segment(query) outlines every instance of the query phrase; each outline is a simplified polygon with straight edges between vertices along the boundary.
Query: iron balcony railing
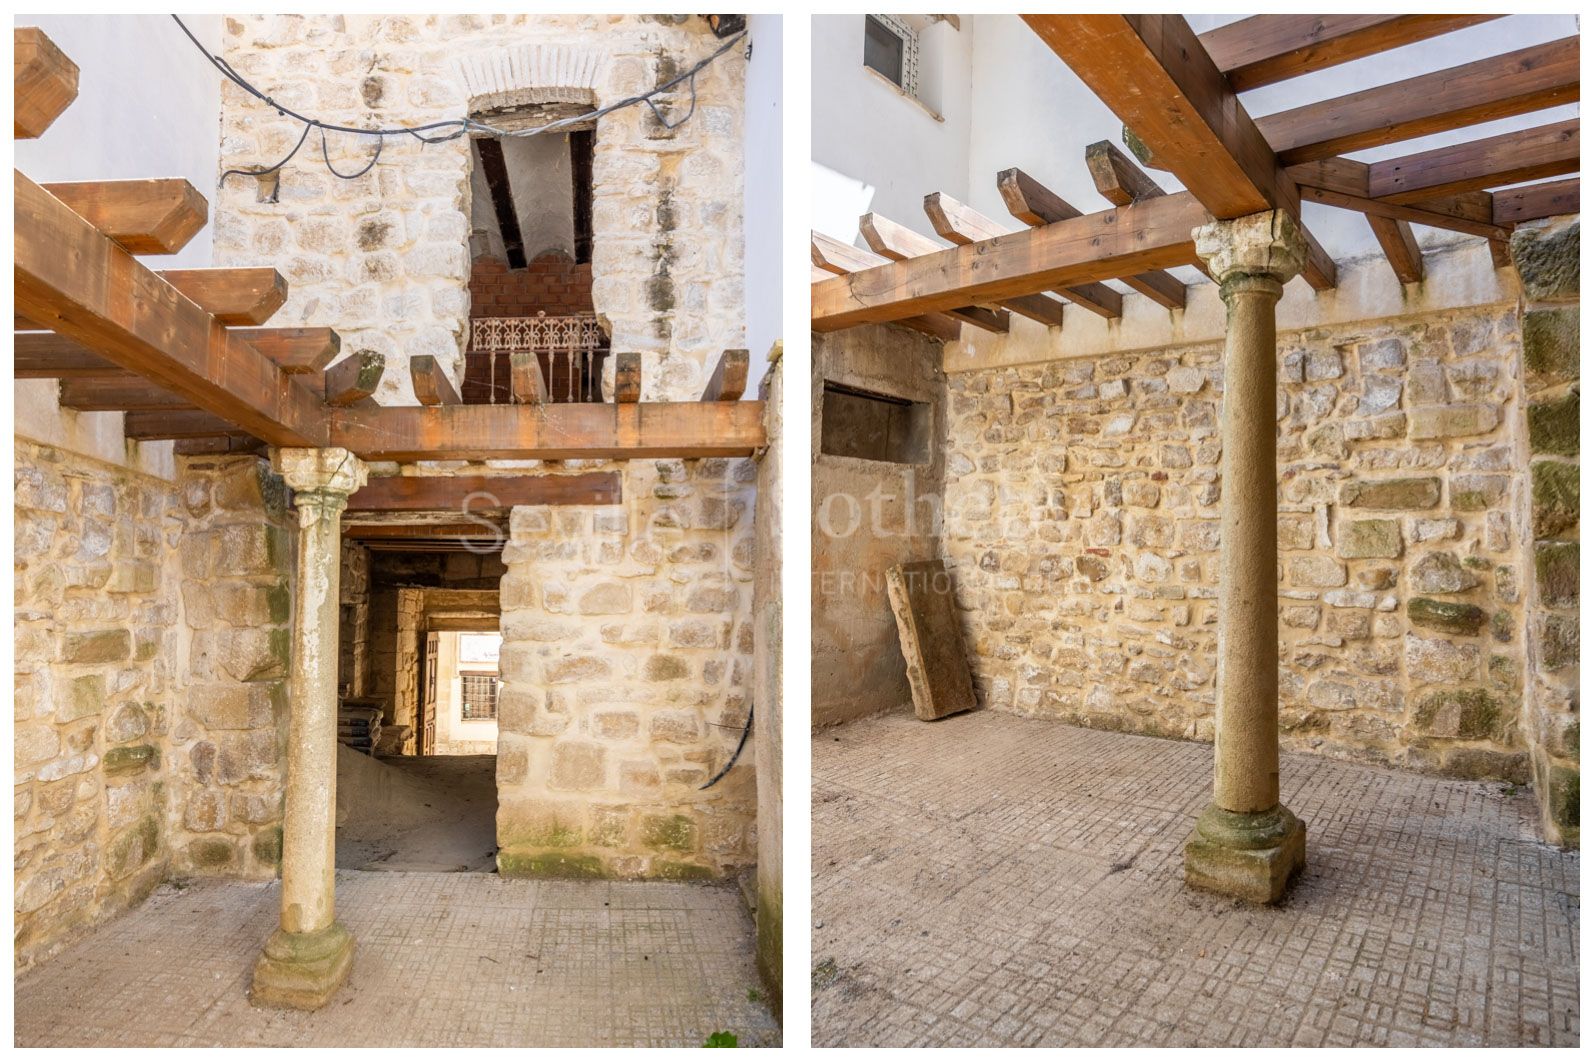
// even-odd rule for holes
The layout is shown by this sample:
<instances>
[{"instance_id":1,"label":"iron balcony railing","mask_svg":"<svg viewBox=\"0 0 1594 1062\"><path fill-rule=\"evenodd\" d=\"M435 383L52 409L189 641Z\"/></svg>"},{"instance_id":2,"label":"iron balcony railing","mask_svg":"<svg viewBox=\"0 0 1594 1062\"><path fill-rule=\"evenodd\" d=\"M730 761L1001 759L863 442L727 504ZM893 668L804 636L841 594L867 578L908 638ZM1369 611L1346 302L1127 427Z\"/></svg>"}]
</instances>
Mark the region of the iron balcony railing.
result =
<instances>
[{"instance_id":1,"label":"iron balcony railing","mask_svg":"<svg viewBox=\"0 0 1594 1062\"><path fill-rule=\"evenodd\" d=\"M472 318L462 399L469 404L503 404L516 401L510 368L511 355L522 352L534 353L539 361L548 402L602 402L601 384L603 361L608 352L608 340L593 314L557 315L539 313L534 316L512 317L484 317Z\"/></svg>"}]
</instances>

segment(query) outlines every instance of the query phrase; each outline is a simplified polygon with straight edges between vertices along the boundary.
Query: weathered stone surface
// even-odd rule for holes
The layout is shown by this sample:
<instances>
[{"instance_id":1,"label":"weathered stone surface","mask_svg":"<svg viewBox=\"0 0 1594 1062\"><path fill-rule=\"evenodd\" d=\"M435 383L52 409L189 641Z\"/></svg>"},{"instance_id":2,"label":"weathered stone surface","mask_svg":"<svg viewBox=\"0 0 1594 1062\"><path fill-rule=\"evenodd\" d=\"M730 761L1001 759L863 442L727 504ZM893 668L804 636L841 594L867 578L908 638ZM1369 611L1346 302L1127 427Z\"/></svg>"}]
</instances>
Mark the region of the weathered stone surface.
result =
<instances>
[{"instance_id":1,"label":"weathered stone surface","mask_svg":"<svg viewBox=\"0 0 1594 1062\"><path fill-rule=\"evenodd\" d=\"M1580 323L1578 306L1528 310L1522 317L1522 337L1524 365L1531 380L1537 384L1571 383L1579 378Z\"/></svg>"},{"instance_id":2,"label":"weathered stone surface","mask_svg":"<svg viewBox=\"0 0 1594 1062\"><path fill-rule=\"evenodd\" d=\"M1349 559L1380 558L1398 558L1404 552L1400 525L1397 520L1346 520L1340 526L1337 550L1339 557Z\"/></svg>"},{"instance_id":3,"label":"weathered stone surface","mask_svg":"<svg viewBox=\"0 0 1594 1062\"><path fill-rule=\"evenodd\" d=\"M1441 495L1440 480L1436 477L1410 477L1380 480L1355 480L1345 483L1340 490L1340 503L1346 506L1377 509L1431 509L1439 504Z\"/></svg>"},{"instance_id":4,"label":"weathered stone surface","mask_svg":"<svg viewBox=\"0 0 1594 1062\"><path fill-rule=\"evenodd\" d=\"M1579 465L1567 462L1547 459L1534 461L1531 466L1533 515L1533 534L1540 538L1554 536L1576 526L1579 521Z\"/></svg>"},{"instance_id":5,"label":"weathered stone surface","mask_svg":"<svg viewBox=\"0 0 1594 1062\"><path fill-rule=\"evenodd\" d=\"M1577 606L1579 598L1578 566L1579 562L1579 547L1577 542L1536 542L1534 555L1540 602L1554 608Z\"/></svg>"},{"instance_id":6,"label":"weathered stone surface","mask_svg":"<svg viewBox=\"0 0 1594 1062\"><path fill-rule=\"evenodd\" d=\"M1413 625L1454 634L1476 635L1486 619L1484 611L1476 605L1425 598L1413 598L1408 604L1408 614Z\"/></svg>"},{"instance_id":7,"label":"weathered stone surface","mask_svg":"<svg viewBox=\"0 0 1594 1062\"><path fill-rule=\"evenodd\" d=\"M1414 723L1423 733L1436 737L1470 740L1500 739L1509 723L1501 702L1486 690L1479 688L1437 690L1418 701L1414 714Z\"/></svg>"},{"instance_id":8,"label":"weathered stone surface","mask_svg":"<svg viewBox=\"0 0 1594 1062\"><path fill-rule=\"evenodd\" d=\"M1423 440L1480 435L1491 431L1498 425L1498 413L1494 408L1480 405L1453 405L1414 408L1408 411L1408 435L1415 440Z\"/></svg>"},{"instance_id":9,"label":"weathered stone surface","mask_svg":"<svg viewBox=\"0 0 1594 1062\"><path fill-rule=\"evenodd\" d=\"M1576 456L1579 451L1579 399L1578 392L1574 390L1559 398L1529 402L1527 416L1530 447L1535 454L1547 454L1567 456Z\"/></svg>"},{"instance_id":10,"label":"weathered stone surface","mask_svg":"<svg viewBox=\"0 0 1594 1062\"><path fill-rule=\"evenodd\" d=\"M131 655L132 647L131 633L124 629L82 632L70 632L62 639L60 659L63 663L84 664L111 663L125 660Z\"/></svg>"},{"instance_id":11,"label":"weathered stone surface","mask_svg":"<svg viewBox=\"0 0 1594 1062\"><path fill-rule=\"evenodd\" d=\"M1477 677L1480 654L1475 644L1453 643L1444 639L1426 637L1413 633L1407 635L1405 641L1405 656L1407 673L1424 683L1467 682Z\"/></svg>"},{"instance_id":12,"label":"weathered stone surface","mask_svg":"<svg viewBox=\"0 0 1594 1062\"><path fill-rule=\"evenodd\" d=\"M1550 301L1577 298L1579 293L1580 263L1579 258L1579 219L1574 216L1569 218L1553 218L1534 221L1517 226L1511 236L1511 257L1521 279L1524 293L1528 299Z\"/></svg>"},{"instance_id":13,"label":"weathered stone surface","mask_svg":"<svg viewBox=\"0 0 1594 1062\"><path fill-rule=\"evenodd\" d=\"M888 594L897 624L916 714L922 719L933 720L978 706L953 598L952 581L940 559L897 565L887 573Z\"/></svg>"},{"instance_id":14,"label":"weathered stone surface","mask_svg":"<svg viewBox=\"0 0 1594 1062\"><path fill-rule=\"evenodd\" d=\"M1438 551L1423 556L1411 569L1412 588L1422 593L1458 593L1477 587L1480 581L1452 552Z\"/></svg>"}]
</instances>

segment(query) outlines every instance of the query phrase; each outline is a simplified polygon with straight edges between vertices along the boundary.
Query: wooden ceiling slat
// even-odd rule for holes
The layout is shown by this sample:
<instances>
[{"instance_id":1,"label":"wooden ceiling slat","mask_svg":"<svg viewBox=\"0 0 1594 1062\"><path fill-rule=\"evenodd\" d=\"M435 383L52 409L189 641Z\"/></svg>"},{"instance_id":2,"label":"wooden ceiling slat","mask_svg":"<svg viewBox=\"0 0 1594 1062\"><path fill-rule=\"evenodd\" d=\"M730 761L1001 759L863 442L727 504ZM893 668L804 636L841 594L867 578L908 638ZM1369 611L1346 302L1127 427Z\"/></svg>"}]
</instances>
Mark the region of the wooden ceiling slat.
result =
<instances>
[{"instance_id":1,"label":"wooden ceiling slat","mask_svg":"<svg viewBox=\"0 0 1594 1062\"><path fill-rule=\"evenodd\" d=\"M1256 124L1286 166L1415 138L1576 101L1579 97L1579 37L1569 37L1258 118Z\"/></svg>"},{"instance_id":2,"label":"wooden ceiling slat","mask_svg":"<svg viewBox=\"0 0 1594 1062\"><path fill-rule=\"evenodd\" d=\"M1257 15L1202 33L1200 42L1237 92L1264 86L1502 17L1498 15Z\"/></svg>"},{"instance_id":3,"label":"wooden ceiling slat","mask_svg":"<svg viewBox=\"0 0 1594 1062\"><path fill-rule=\"evenodd\" d=\"M121 378L92 378L64 380L60 385L59 398L62 407L82 411L191 410L195 407L189 400L134 376L125 376Z\"/></svg>"}]
</instances>

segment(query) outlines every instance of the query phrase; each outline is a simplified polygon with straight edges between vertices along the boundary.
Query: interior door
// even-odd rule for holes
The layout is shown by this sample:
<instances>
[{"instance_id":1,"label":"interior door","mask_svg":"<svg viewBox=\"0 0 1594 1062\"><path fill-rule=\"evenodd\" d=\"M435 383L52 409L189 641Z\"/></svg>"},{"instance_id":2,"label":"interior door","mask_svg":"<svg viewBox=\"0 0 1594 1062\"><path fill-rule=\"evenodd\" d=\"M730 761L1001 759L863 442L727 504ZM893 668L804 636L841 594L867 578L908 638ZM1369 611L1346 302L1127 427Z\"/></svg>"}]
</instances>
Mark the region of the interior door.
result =
<instances>
[{"instance_id":1,"label":"interior door","mask_svg":"<svg viewBox=\"0 0 1594 1062\"><path fill-rule=\"evenodd\" d=\"M419 754L425 756L435 755L437 694L437 672L439 637L438 632L425 632L425 651L423 655L421 720L419 739Z\"/></svg>"}]
</instances>

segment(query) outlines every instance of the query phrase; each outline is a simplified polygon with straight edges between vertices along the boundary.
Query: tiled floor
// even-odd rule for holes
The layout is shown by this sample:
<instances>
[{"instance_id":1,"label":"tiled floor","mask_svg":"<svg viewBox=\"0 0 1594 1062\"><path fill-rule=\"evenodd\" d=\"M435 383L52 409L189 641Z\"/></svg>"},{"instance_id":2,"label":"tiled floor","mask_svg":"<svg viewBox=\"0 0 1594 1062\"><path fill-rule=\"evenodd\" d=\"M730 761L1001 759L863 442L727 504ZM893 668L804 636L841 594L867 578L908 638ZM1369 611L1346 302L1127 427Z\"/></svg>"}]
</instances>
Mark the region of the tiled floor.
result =
<instances>
[{"instance_id":1,"label":"tiled floor","mask_svg":"<svg viewBox=\"0 0 1594 1062\"><path fill-rule=\"evenodd\" d=\"M1284 800L1308 826L1308 868L1280 908L1258 908L1185 888L1181 848L1210 793L1210 746L1085 730L990 711L927 723L900 712L821 732L814 737L814 1044L819 1045L1576 1045L1578 1041L1578 857L1537 842L1531 796L1497 784L1452 782L1292 754L1283 763Z\"/></svg>"},{"instance_id":2,"label":"tiled floor","mask_svg":"<svg viewBox=\"0 0 1594 1062\"><path fill-rule=\"evenodd\" d=\"M742 1046L779 1044L780 1032L757 991L752 926L738 891L731 887L650 883L533 882L482 874L338 871L338 913L358 941L351 981L323 1010L312 1014L254 1009L244 997L254 959L277 919L276 885L217 883L162 887L145 905L110 923L19 979L14 993L17 1046L507 1046L700 1045L713 1031L735 1032Z\"/></svg>"}]
</instances>

